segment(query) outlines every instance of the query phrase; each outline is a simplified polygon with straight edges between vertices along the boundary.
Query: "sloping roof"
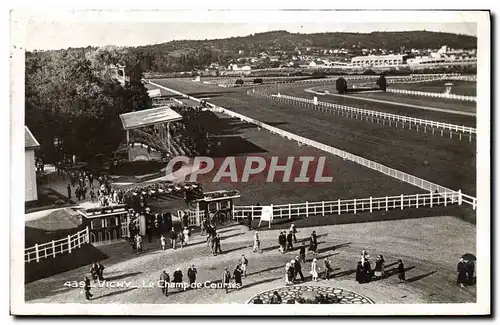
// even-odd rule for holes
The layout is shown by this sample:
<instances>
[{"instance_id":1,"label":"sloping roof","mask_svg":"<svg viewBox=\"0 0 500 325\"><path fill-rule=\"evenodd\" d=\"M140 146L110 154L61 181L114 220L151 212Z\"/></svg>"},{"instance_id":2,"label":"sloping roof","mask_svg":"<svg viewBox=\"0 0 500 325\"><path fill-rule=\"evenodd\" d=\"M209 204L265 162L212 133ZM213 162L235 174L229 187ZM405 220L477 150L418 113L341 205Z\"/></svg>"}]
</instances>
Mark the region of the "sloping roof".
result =
<instances>
[{"instance_id":1,"label":"sloping roof","mask_svg":"<svg viewBox=\"0 0 500 325\"><path fill-rule=\"evenodd\" d=\"M156 124L180 120L182 119L182 116L167 106L155 108L150 109L122 114L120 116L122 123L123 127L125 130L137 128L146 126Z\"/></svg>"},{"instance_id":2,"label":"sloping roof","mask_svg":"<svg viewBox=\"0 0 500 325\"><path fill-rule=\"evenodd\" d=\"M29 127L25 126L25 149L35 149L39 148L40 144L39 143L28 128Z\"/></svg>"}]
</instances>

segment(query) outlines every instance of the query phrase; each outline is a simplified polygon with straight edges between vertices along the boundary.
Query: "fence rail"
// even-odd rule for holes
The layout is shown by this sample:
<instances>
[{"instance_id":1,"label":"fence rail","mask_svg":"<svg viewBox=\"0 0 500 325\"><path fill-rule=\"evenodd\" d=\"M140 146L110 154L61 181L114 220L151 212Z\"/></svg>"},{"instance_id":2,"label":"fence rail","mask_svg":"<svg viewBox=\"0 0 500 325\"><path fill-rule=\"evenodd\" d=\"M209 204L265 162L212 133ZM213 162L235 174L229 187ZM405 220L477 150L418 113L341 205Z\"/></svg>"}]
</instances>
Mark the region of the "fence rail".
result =
<instances>
[{"instance_id":1,"label":"fence rail","mask_svg":"<svg viewBox=\"0 0 500 325\"><path fill-rule=\"evenodd\" d=\"M450 189L423 179L372 161L331 146L309 139L264 123L260 121L207 102L210 110L227 115L258 126L280 136L309 146L340 157L377 171L389 176L423 189L430 192L436 191L440 193L449 192L457 192ZM178 94L185 97L199 102L200 100L194 97L186 95L172 89L159 85L155 83L149 82L150 84ZM477 205L477 199L470 196L465 196L469 199L463 201L469 204L475 209Z\"/></svg>"},{"instance_id":2,"label":"fence rail","mask_svg":"<svg viewBox=\"0 0 500 325\"><path fill-rule=\"evenodd\" d=\"M450 99L465 101L476 101L476 97L474 96L459 95L455 94L447 93L441 93L427 92L410 90L390 88L387 88L387 92L408 95L413 95L420 96L437 98Z\"/></svg>"},{"instance_id":3,"label":"fence rail","mask_svg":"<svg viewBox=\"0 0 500 325\"><path fill-rule=\"evenodd\" d=\"M471 136L476 134L476 128L435 121L416 118L377 111L364 109L319 101L315 104L314 100L286 95L280 94L276 95L263 92L259 92L254 90L246 92L248 95L290 103L293 102L309 105L317 106L329 110L333 109L355 114L360 114L375 118L385 119L394 122L399 122L412 124L418 127L430 127L469 135L469 141L473 140Z\"/></svg>"},{"instance_id":4,"label":"fence rail","mask_svg":"<svg viewBox=\"0 0 500 325\"><path fill-rule=\"evenodd\" d=\"M422 194L403 195L356 199L310 202L282 204L278 205L272 205L273 211L273 218L277 219L281 218L306 217L317 215L325 215L366 212L395 210L397 209L442 206L454 204L463 205L465 195L460 191L455 191L436 193L431 192ZM245 218L249 215L253 218L259 217L262 206L234 206L233 217L236 220Z\"/></svg>"},{"instance_id":5,"label":"fence rail","mask_svg":"<svg viewBox=\"0 0 500 325\"><path fill-rule=\"evenodd\" d=\"M42 244L34 244L36 245L25 249L25 262L29 263L33 261L39 262L41 259L50 258L50 257L54 258L58 255L62 254L66 252L72 253L73 250L81 247L82 244L86 243L90 243L89 231L88 227L80 231L75 234L66 236L67 238L56 240Z\"/></svg>"}]
</instances>

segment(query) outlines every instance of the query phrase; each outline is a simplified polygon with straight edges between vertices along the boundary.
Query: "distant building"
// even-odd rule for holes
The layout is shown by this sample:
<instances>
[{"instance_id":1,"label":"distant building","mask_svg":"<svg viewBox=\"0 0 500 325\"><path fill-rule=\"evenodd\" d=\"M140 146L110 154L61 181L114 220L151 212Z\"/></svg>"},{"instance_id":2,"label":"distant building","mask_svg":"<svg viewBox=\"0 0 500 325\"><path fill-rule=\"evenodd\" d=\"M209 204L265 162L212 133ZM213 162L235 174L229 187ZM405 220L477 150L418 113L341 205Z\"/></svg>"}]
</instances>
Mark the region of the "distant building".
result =
<instances>
[{"instance_id":1,"label":"distant building","mask_svg":"<svg viewBox=\"0 0 500 325\"><path fill-rule=\"evenodd\" d=\"M35 150L39 149L40 145L33 135L29 129L25 125L25 202L38 200L37 193L36 169L35 158Z\"/></svg>"},{"instance_id":2,"label":"distant building","mask_svg":"<svg viewBox=\"0 0 500 325\"><path fill-rule=\"evenodd\" d=\"M404 55L383 55L379 56L372 55L368 56L361 56L353 57L351 61L352 66L358 67L369 66L377 67L382 66L396 66L404 64Z\"/></svg>"},{"instance_id":3,"label":"distant building","mask_svg":"<svg viewBox=\"0 0 500 325\"><path fill-rule=\"evenodd\" d=\"M241 65L241 66L237 64L230 64L228 68L228 70L237 71L249 71L251 70L251 66L247 65Z\"/></svg>"}]
</instances>

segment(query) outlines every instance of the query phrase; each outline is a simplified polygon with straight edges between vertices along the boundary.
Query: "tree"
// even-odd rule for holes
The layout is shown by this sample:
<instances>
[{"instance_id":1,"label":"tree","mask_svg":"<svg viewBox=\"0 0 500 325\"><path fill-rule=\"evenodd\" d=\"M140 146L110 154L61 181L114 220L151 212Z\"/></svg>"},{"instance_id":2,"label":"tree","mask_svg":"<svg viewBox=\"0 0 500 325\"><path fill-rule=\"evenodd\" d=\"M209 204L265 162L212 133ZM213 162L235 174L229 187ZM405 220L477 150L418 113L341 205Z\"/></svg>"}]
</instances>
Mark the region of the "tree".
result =
<instances>
[{"instance_id":1,"label":"tree","mask_svg":"<svg viewBox=\"0 0 500 325\"><path fill-rule=\"evenodd\" d=\"M380 89L385 92L387 88L387 81L385 76L384 73L382 73L377 80L376 84L377 84Z\"/></svg>"},{"instance_id":2,"label":"tree","mask_svg":"<svg viewBox=\"0 0 500 325\"><path fill-rule=\"evenodd\" d=\"M253 83L256 84L263 84L263 79L261 78L257 78L253 80Z\"/></svg>"},{"instance_id":3,"label":"tree","mask_svg":"<svg viewBox=\"0 0 500 325\"><path fill-rule=\"evenodd\" d=\"M346 94L347 92L347 81L343 78L341 77L336 80L336 89L339 95L340 94Z\"/></svg>"},{"instance_id":4,"label":"tree","mask_svg":"<svg viewBox=\"0 0 500 325\"><path fill-rule=\"evenodd\" d=\"M242 79L238 79L235 81L235 85L240 86L240 87L243 86L244 82Z\"/></svg>"}]
</instances>

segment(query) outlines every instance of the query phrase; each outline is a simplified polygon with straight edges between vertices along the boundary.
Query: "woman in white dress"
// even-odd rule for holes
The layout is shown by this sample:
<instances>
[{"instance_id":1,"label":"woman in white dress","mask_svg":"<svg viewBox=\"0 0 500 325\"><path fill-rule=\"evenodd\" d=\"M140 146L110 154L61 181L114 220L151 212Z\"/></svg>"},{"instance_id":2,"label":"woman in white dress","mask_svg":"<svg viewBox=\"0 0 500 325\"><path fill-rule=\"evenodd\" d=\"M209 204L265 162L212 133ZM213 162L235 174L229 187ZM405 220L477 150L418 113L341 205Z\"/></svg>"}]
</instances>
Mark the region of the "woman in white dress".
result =
<instances>
[{"instance_id":1,"label":"woman in white dress","mask_svg":"<svg viewBox=\"0 0 500 325\"><path fill-rule=\"evenodd\" d=\"M160 238L160 241L162 250L166 250L166 239L164 235L162 234Z\"/></svg>"},{"instance_id":2,"label":"woman in white dress","mask_svg":"<svg viewBox=\"0 0 500 325\"><path fill-rule=\"evenodd\" d=\"M187 245L189 245L190 233L188 228L186 227L185 226L183 231L184 237L184 243Z\"/></svg>"},{"instance_id":3,"label":"woman in white dress","mask_svg":"<svg viewBox=\"0 0 500 325\"><path fill-rule=\"evenodd\" d=\"M262 251L260 249L260 239L257 231L256 233L255 231L254 240L253 252L258 252Z\"/></svg>"},{"instance_id":4,"label":"woman in white dress","mask_svg":"<svg viewBox=\"0 0 500 325\"><path fill-rule=\"evenodd\" d=\"M312 276L312 280L314 281L318 281L318 273L319 269L317 265L317 260L318 259L314 258L311 264L311 269L310 273Z\"/></svg>"}]
</instances>

